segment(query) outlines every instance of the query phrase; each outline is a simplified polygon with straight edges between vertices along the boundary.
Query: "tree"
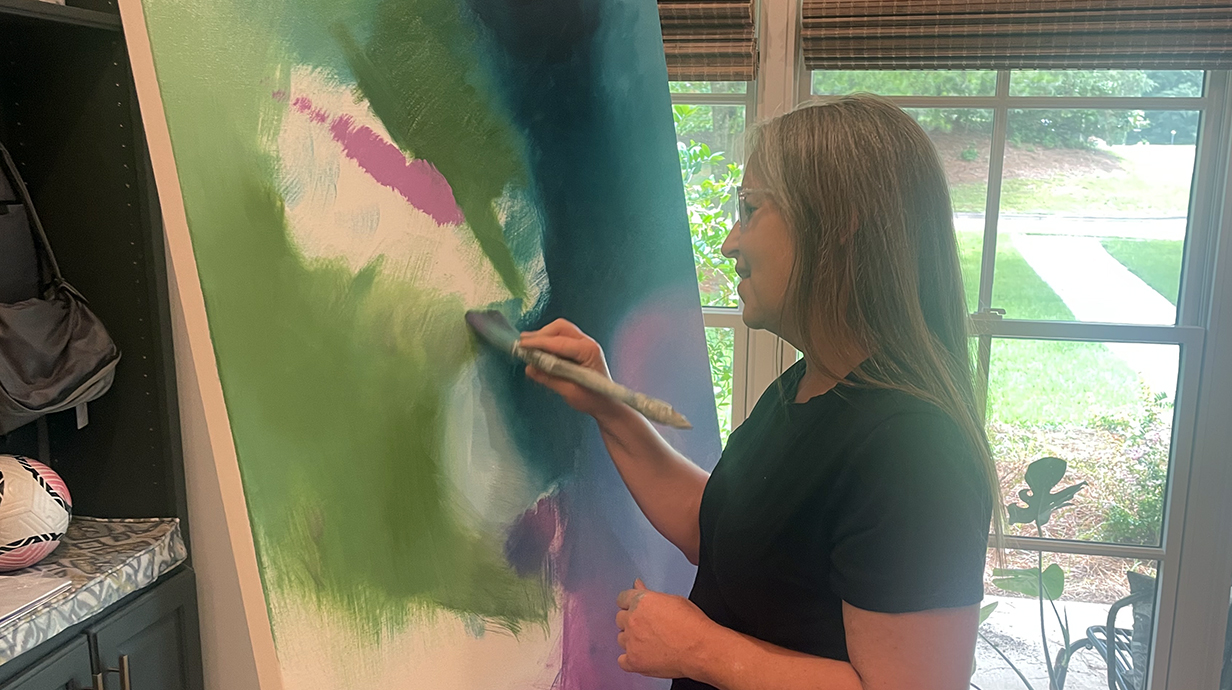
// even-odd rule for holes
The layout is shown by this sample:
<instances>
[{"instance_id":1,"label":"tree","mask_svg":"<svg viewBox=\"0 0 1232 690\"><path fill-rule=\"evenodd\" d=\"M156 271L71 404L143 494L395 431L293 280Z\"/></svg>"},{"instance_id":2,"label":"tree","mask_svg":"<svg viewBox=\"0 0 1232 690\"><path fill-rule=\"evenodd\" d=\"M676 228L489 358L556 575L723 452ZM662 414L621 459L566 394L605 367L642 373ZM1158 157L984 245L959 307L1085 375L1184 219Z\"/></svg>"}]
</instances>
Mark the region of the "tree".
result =
<instances>
[{"instance_id":1,"label":"tree","mask_svg":"<svg viewBox=\"0 0 1232 690\"><path fill-rule=\"evenodd\" d=\"M1170 113L1155 126L1146 112L1130 109L1116 110L1047 108L1043 109L1014 109L1009 112L1008 135L1011 144L1059 148L1085 148L1097 146L1100 141L1110 144L1136 143L1144 139L1158 144L1164 128L1179 122L1185 132L1196 131L1196 119L1190 124L1176 120L1176 116L1189 117L1184 113ZM1016 70L1011 73L1010 93L1015 96L1044 96L1048 97L1182 95L1181 91L1192 91L1194 79L1182 72L1151 73L1141 70ZM906 95L929 96L990 96L995 92L996 72L951 70L892 70L888 71L818 71L813 74L814 94L843 94L861 91L890 96ZM992 111L976 108L913 109L912 114L929 131L976 133L989 136L992 129ZM1182 139L1178 130L1178 143L1193 143ZM1179 93L1163 93L1172 88Z\"/></svg>"},{"instance_id":2,"label":"tree","mask_svg":"<svg viewBox=\"0 0 1232 690\"><path fill-rule=\"evenodd\" d=\"M1196 143L1199 118L1198 112L1193 110L1162 110L1160 111L1146 111L1145 115L1149 123L1139 134L1139 140L1154 144L1181 144L1192 145ZM1203 77L1204 73L1200 70L1159 70L1144 72L1155 86L1142 95L1158 97L1198 97L1202 95Z\"/></svg>"}]
</instances>

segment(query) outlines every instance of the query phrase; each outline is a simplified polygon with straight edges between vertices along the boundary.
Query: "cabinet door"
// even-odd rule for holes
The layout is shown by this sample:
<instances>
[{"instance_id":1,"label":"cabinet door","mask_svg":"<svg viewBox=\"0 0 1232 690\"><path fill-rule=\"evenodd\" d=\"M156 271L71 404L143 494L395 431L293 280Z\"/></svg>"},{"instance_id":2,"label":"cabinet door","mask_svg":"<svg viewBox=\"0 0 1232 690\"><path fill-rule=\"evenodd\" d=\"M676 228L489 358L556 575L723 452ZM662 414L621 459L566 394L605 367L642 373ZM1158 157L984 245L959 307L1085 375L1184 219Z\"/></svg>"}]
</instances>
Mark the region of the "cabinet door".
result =
<instances>
[{"instance_id":1,"label":"cabinet door","mask_svg":"<svg viewBox=\"0 0 1232 690\"><path fill-rule=\"evenodd\" d=\"M91 660L87 638L82 634L25 672L0 687L0 690L83 690L92 688L91 669Z\"/></svg>"},{"instance_id":2,"label":"cabinet door","mask_svg":"<svg viewBox=\"0 0 1232 690\"><path fill-rule=\"evenodd\" d=\"M202 682L195 589L192 571L186 569L153 589L87 632L96 646L97 658L105 677L105 690L201 690Z\"/></svg>"}]
</instances>

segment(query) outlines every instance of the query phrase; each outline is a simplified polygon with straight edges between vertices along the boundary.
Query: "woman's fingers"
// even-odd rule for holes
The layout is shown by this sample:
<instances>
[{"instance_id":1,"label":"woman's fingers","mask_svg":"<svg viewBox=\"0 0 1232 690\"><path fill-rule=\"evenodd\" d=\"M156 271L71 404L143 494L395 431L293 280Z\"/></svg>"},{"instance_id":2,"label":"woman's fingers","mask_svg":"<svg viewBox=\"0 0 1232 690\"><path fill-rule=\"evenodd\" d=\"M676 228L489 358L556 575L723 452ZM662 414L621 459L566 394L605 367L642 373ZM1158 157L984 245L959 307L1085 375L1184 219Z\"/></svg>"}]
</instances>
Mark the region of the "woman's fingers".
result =
<instances>
[{"instance_id":1,"label":"woman's fingers","mask_svg":"<svg viewBox=\"0 0 1232 690\"><path fill-rule=\"evenodd\" d=\"M632 610L636 607L642 596L646 594L647 590L629 589L621 592L618 596L617 603L619 608L625 610Z\"/></svg>"},{"instance_id":2,"label":"woman's fingers","mask_svg":"<svg viewBox=\"0 0 1232 690\"><path fill-rule=\"evenodd\" d=\"M627 654L621 654L618 658L617 662L621 669L632 674L634 671L632 667L628 661Z\"/></svg>"},{"instance_id":3,"label":"woman's fingers","mask_svg":"<svg viewBox=\"0 0 1232 690\"><path fill-rule=\"evenodd\" d=\"M562 378L553 376L531 365L527 365L525 372L528 378L567 398L584 393L582 387L572 382Z\"/></svg>"},{"instance_id":4,"label":"woman's fingers","mask_svg":"<svg viewBox=\"0 0 1232 690\"><path fill-rule=\"evenodd\" d=\"M562 337L587 338L586 334L570 322L563 319L558 319L537 330L527 331L522 332L522 337Z\"/></svg>"},{"instance_id":5,"label":"woman's fingers","mask_svg":"<svg viewBox=\"0 0 1232 690\"><path fill-rule=\"evenodd\" d=\"M598 346L592 340L565 336L550 336L536 335L534 336L524 336L518 343L525 348L539 350L579 363L587 363L595 360L599 350Z\"/></svg>"},{"instance_id":6,"label":"woman's fingers","mask_svg":"<svg viewBox=\"0 0 1232 690\"><path fill-rule=\"evenodd\" d=\"M628 622L629 612L625 610L620 610L616 615L616 623L618 630L623 631L626 629Z\"/></svg>"},{"instance_id":7,"label":"woman's fingers","mask_svg":"<svg viewBox=\"0 0 1232 690\"><path fill-rule=\"evenodd\" d=\"M558 318L537 331L531 331L526 333L526 335L534 334L535 335L556 336L565 335L577 337L585 337L585 335L577 326L565 319Z\"/></svg>"},{"instance_id":8,"label":"woman's fingers","mask_svg":"<svg viewBox=\"0 0 1232 690\"><path fill-rule=\"evenodd\" d=\"M540 330L521 334L519 344L524 348L544 352L587 368L605 377L611 378L602 349L596 342L567 321L559 319ZM597 417L618 407L618 402L563 378L548 373L531 364L526 369L527 377L560 395L572 408Z\"/></svg>"}]
</instances>

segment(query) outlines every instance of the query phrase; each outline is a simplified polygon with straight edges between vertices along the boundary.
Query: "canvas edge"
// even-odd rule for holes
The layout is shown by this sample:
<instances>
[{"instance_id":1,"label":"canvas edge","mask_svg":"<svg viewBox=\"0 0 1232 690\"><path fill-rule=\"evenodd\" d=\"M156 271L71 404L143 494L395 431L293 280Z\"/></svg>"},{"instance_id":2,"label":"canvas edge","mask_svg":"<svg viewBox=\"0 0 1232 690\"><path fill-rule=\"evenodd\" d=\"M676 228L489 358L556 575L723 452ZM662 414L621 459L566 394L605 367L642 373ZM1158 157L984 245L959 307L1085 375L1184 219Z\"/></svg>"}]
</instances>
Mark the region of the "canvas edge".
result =
<instances>
[{"instance_id":1,"label":"canvas edge","mask_svg":"<svg viewBox=\"0 0 1232 690\"><path fill-rule=\"evenodd\" d=\"M282 690L283 685L260 575L233 437L218 370L193 248L141 0L118 0L118 4L163 218L189 514L192 529L191 545L199 599L203 664L206 690L233 690L239 688Z\"/></svg>"}]
</instances>

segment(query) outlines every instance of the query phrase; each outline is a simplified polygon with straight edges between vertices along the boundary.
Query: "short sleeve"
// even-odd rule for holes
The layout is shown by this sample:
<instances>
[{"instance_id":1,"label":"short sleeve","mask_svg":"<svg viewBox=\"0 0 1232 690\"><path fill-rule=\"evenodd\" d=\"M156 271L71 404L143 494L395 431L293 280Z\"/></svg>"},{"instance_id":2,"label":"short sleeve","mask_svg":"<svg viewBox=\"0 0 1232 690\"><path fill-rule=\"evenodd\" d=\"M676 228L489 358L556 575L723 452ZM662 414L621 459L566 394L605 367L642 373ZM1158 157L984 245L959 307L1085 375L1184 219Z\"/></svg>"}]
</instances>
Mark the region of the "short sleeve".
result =
<instances>
[{"instance_id":1,"label":"short sleeve","mask_svg":"<svg viewBox=\"0 0 1232 690\"><path fill-rule=\"evenodd\" d=\"M973 605L981 600L992 503L975 450L953 421L941 413L901 413L884 420L856 450L832 490L834 527L831 557L831 587L840 598L855 607L876 612L901 613Z\"/></svg>"}]
</instances>

